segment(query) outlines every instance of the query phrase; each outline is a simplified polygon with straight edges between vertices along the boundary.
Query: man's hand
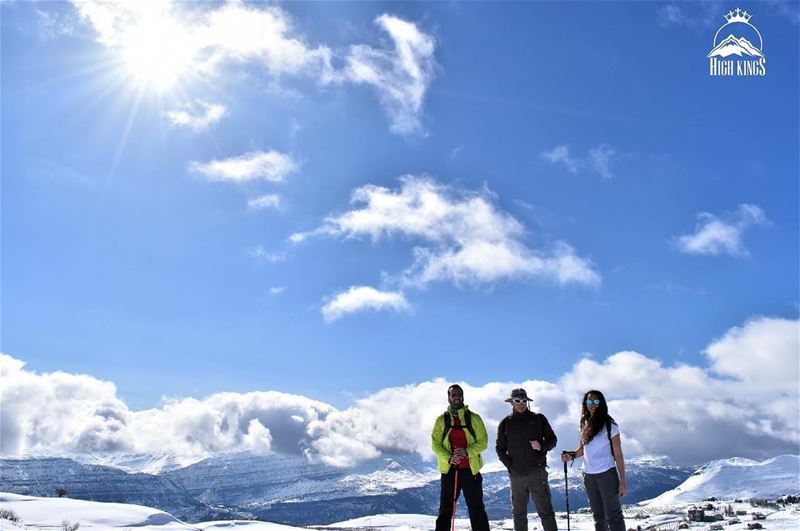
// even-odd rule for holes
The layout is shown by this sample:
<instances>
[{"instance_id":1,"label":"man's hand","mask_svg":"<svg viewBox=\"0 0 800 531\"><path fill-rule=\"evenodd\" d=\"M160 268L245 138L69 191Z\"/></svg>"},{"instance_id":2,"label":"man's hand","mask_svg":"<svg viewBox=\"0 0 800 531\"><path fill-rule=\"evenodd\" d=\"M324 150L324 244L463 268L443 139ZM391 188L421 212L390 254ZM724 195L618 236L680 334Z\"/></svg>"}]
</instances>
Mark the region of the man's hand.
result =
<instances>
[{"instance_id":1,"label":"man's hand","mask_svg":"<svg viewBox=\"0 0 800 531\"><path fill-rule=\"evenodd\" d=\"M457 447L453 452L453 454L450 459L450 464L454 465L458 465L461 461L463 459L467 457L467 453L465 448Z\"/></svg>"},{"instance_id":2,"label":"man's hand","mask_svg":"<svg viewBox=\"0 0 800 531\"><path fill-rule=\"evenodd\" d=\"M542 449L542 447L539 441L533 440L535 441L530 441L531 446L533 450L537 451L541 451Z\"/></svg>"}]
</instances>

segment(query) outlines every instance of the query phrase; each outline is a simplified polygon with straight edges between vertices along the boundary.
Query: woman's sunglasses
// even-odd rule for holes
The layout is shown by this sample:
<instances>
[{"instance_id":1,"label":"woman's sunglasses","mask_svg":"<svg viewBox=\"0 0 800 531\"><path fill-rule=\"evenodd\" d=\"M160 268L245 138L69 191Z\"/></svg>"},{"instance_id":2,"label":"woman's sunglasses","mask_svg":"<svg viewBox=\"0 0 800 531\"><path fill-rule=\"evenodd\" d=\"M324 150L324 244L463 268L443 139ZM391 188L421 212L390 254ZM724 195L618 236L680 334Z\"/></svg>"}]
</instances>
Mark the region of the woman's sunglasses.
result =
<instances>
[{"instance_id":1,"label":"woman's sunglasses","mask_svg":"<svg viewBox=\"0 0 800 531\"><path fill-rule=\"evenodd\" d=\"M596 399L586 399L585 402L586 405L589 406L593 405L598 406L600 405L601 401L602 400Z\"/></svg>"}]
</instances>

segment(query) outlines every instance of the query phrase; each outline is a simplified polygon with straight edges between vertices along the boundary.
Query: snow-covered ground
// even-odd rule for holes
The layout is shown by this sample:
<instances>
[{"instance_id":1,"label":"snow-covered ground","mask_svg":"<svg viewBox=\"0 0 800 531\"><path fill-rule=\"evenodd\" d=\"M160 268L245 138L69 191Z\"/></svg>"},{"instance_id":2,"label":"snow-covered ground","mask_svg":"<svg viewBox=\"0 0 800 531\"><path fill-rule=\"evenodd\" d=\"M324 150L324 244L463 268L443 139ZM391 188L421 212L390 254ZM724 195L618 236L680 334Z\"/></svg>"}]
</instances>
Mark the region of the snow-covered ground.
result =
<instances>
[{"instance_id":1,"label":"snow-covered ground","mask_svg":"<svg viewBox=\"0 0 800 531\"><path fill-rule=\"evenodd\" d=\"M197 528L181 522L171 515L162 511L148 507L126 504L97 502L64 498L42 498L14 494L0 493L0 509L12 510L20 519L21 526L16 526L5 520L0 520L0 529L34 529L38 530L61 529L64 521L80 524L80 529L107 529L133 527L140 529L155 529L163 531L183 531Z\"/></svg>"},{"instance_id":2,"label":"snow-covered ground","mask_svg":"<svg viewBox=\"0 0 800 531\"><path fill-rule=\"evenodd\" d=\"M80 529L101 530L124 529L142 531L207 531L240 529L244 531L295 531L301 528L272 523L239 520L186 524L161 511L141 506L55 498L42 498L0 493L0 508L13 510L20 519L19 524L0 519L0 531L31 531L60 530L64 521L80 524ZM738 516L739 523L729 524L730 516L720 522L726 531L738 531L747 529L747 524L752 522L752 512L762 512L767 518L759 522L768 530L800 531L800 504L779 509L753 508L746 502L739 503L732 501L714 502L720 510L730 503L733 510L744 510L747 514ZM364 529L392 531L415 531L429 530L434 527L435 517L430 515L395 514L369 516L319 527L333 531ZM679 522L684 521L690 504L683 503L666 506L635 505L625 507L627 528L655 529L676 529ZM594 531L591 514L582 511L570 515L570 528L575 531ZM513 521L507 519L490 522L493 530L513 530ZM533 513L529 518L529 530L542 530L540 519ZM469 519L456 519L456 530L470 530ZM697 531L708 530L710 523L692 523L690 528ZM566 529L566 513L558 513L559 529Z\"/></svg>"}]
</instances>

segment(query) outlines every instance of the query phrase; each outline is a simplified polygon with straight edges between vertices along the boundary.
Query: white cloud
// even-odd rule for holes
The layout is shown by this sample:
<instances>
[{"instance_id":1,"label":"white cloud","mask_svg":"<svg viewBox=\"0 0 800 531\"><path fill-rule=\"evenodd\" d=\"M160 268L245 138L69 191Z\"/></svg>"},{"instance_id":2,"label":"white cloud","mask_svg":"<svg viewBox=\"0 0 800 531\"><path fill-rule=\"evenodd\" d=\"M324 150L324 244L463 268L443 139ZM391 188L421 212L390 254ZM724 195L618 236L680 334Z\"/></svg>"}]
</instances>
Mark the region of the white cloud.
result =
<instances>
[{"instance_id":1,"label":"white cloud","mask_svg":"<svg viewBox=\"0 0 800 531\"><path fill-rule=\"evenodd\" d=\"M686 17L681 7L674 5L667 5L660 8L658 14L659 22L662 26L679 25L686 23Z\"/></svg>"},{"instance_id":2,"label":"white cloud","mask_svg":"<svg viewBox=\"0 0 800 531\"><path fill-rule=\"evenodd\" d=\"M272 263L276 263L284 261L286 258L286 253L281 253L267 252L262 245L257 245L254 247L246 250L247 254L260 261L266 261Z\"/></svg>"},{"instance_id":3,"label":"white cloud","mask_svg":"<svg viewBox=\"0 0 800 531\"><path fill-rule=\"evenodd\" d=\"M348 314L368 310L378 311L383 310L406 311L410 307L403 293L381 291L369 286L352 286L346 291L337 294L321 308L325 321L332 322Z\"/></svg>"},{"instance_id":4,"label":"white cloud","mask_svg":"<svg viewBox=\"0 0 800 531\"><path fill-rule=\"evenodd\" d=\"M694 233L680 236L677 240L677 246L683 253L707 255L719 255L725 253L735 256L747 255L747 251L742 242L743 233L750 227L767 224L767 219L763 210L759 206L748 204L741 204L735 212L728 212L719 217L707 212L698 214L698 221Z\"/></svg>"},{"instance_id":5,"label":"white cloud","mask_svg":"<svg viewBox=\"0 0 800 531\"><path fill-rule=\"evenodd\" d=\"M611 146L604 144L593 148L589 152L589 159L591 163L591 167L605 178L609 179L613 177L610 167L611 159L615 156L616 152Z\"/></svg>"},{"instance_id":6,"label":"white cloud","mask_svg":"<svg viewBox=\"0 0 800 531\"><path fill-rule=\"evenodd\" d=\"M53 39L67 35L72 35L74 32L74 25L70 22L69 18L55 11L46 11L35 8L35 12L37 16L37 24L39 36L43 40L48 40Z\"/></svg>"},{"instance_id":7,"label":"white cloud","mask_svg":"<svg viewBox=\"0 0 800 531\"><path fill-rule=\"evenodd\" d=\"M684 2L679 5L672 4L663 6L659 8L656 14L658 22L662 27L667 28L675 26L685 27L697 31L705 30L715 25L721 25L724 20L722 16L722 7L720 3L714 2L705 2L692 4Z\"/></svg>"},{"instance_id":8,"label":"white cloud","mask_svg":"<svg viewBox=\"0 0 800 531\"><path fill-rule=\"evenodd\" d=\"M380 390L341 410L302 396L274 392L220 393L201 398L172 398L155 408L134 412L117 395L115 385L86 375L58 372L41 374L26 370L20 360L0 354L0 374L4 403L0 413L0 452L8 456L28 453L169 452L189 460L217 451L239 451L299 453L331 465L346 466L388 451L410 451L430 458L430 432L433 420L446 406L446 381L440 379ZM487 383L477 386L463 382L466 402L485 419L492 447L497 423L510 411L504 400L512 388L524 386L533 399L533 408L546 414L559 438L559 448L573 447L577 442L577 425L582 394L591 387L602 390L609 400L611 414L621 423L625 455L666 455L676 463L687 464L734 456L762 459L785 453L795 453L800 435L800 392L797 385L799 320L759 317L731 329L705 349L710 367L681 364L670 366L638 352L621 351L602 360L582 359L555 382L531 380ZM488 450L484 457L493 462L493 453ZM386 406L391 405L392 415L386 416Z\"/></svg>"},{"instance_id":9,"label":"white cloud","mask_svg":"<svg viewBox=\"0 0 800 531\"><path fill-rule=\"evenodd\" d=\"M273 194L267 194L248 200L247 204L249 208L254 209L279 208L281 204L280 196Z\"/></svg>"},{"instance_id":10,"label":"white cloud","mask_svg":"<svg viewBox=\"0 0 800 531\"><path fill-rule=\"evenodd\" d=\"M309 422L319 420L334 410L331 406L300 396L275 392L221 393L202 398L167 399L161 407L134 412L117 396L114 384L90 376L59 372L38 374L24 369L19 361L1 353L3 398L0 452L7 455L53 453L79 454L113 452L171 453L187 459L201 457L210 452L244 450L259 452L277 451L299 454L305 449L303 439ZM291 417L299 417L304 421L299 423Z\"/></svg>"},{"instance_id":11,"label":"white cloud","mask_svg":"<svg viewBox=\"0 0 800 531\"><path fill-rule=\"evenodd\" d=\"M565 145L554 147L550 152L541 152L541 157L548 161L552 164L563 163L570 172L574 174L579 172L583 162L573 158L569 154L569 147Z\"/></svg>"},{"instance_id":12,"label":"white cloud","mask_svg":"<svg viewBox=\"0 0 800 531\"><path fill-rule=\"evenodd\" d=\"M282 286L278 286L280 287L271 287L269 291L270 295L275 296L276 296L284 292L286 288Z\"/></svg>"},{"instance_id":13,"label":"white cloud","mask_svg":"<svg viewBox=\"0 0 800 531\"><path fill-rule=\"evenodd\" d=\"M569 147L566 145L557 146L550 151L545 151L540 154L541 158L552 164L563 164L570 173L576 174L586 169L592 170L598 173L603 177L607 179L612 178L611 162L617 153L613 147L607 144L602 144L591 148L585 158L575 157L570 155Z\"/></svg>"},{"instance_id":14,"label":"white cloud","mask_svg":"<svg viewBox=\"0 0 800 531\"><path fill-rule=\"evenodd\" d=\"M330 50L323 46L311 48L295 36L290 16L278 6L249 7L240 2L230 2L210 10L193 10L190 4L169 1L147 2L94 2L82 0L72 0L80 16L96 33L99 42L114 49L123 50L133 36L145 31L155 40L175 45L175 35L162 35L161 31L176 29L184 36L181 43L194 70L215 76L226 62L243 62L256 61L262 64L272 73L300 73L307 69L320 70L329 60ZM169 24L155 24L155 21L169 21Z\"/></svg>"},{"instance_id":15,"label":"white cloud","mask_svg":"<svg viewBox=\"0 0 800 531\"><path fill-rule=\"evenodd\" d=\"M427 177L406 176L401 179L401 187L398 191L368 184L353 191L351 202L355 208L340 215L328 217L323 225L314 231L291 235L290 240L295 243L317 235L340 236L348 238L368 237L374 241L400 236L420 243L413 249L414 264L402 273L400 283L406 286L420 286L436 281L479 284L522 277L540 277L552 279L561 284L574 283L596 286L600 283L600 276L593 269L589 261L577 256L571 246L559 241L549 250L534 251L524 244L525 229L518 221L495 206L493 196L487 191L473 192L442 185Z\"/></svg>"},{"instance_id":16,"label":"white cloud","mask_svg":"<svg viewBox=\"0 0 800 531\"><path fill-rule=\"evenodd\" d=\"M296 35L289 14L277 6L270 5L250 7L238 2L232 2L208 13L205 25L198 28L199 41L213 50L212 61L216 64L231 60L241 62L257 61L261 63L273 74L293 74L306 73L318 76L330 70L330 62L331 52L326 46L310 47Z\"/></svg>"},{"instance_id":17,"label":"white cloud","mask_svg":"<svg viewBox=\"0 0 800 531\"><path fill-rule=\"evenodd\" d=\"M179 108L165 112L173 125L188 127L197 132L205 130L211 125L216 123L224 116L226 109L224 105L218 104L208 103L202 100L197 100L192 104L186 104Z\"/></svg>"},{"instance_id":18,"label":"white cloud","mask_svg":"<svg viewBox=\"0 0 800 531\"><path fill-rule=\"evenodd\" d=\"M104 3L85 0L73 0L73 4L76 8L81 18L91 26L97 34L98 41L107 46L114 46L119 44L119 38L123 31L123 26L136 16L137 10L143 7L140 3Z\"/></svg>"},{"instance_id":19,"label":"white cloud","mask_svg":"<svg viewBox=\"0 0 800 531\"><path fill-rule=\"evenodd\" d=\"M287 175L298 171L299 166L289 155L273 150L265 152L261 151L250 152L240 156L221 160L214 160L205 163L191 162L189 168L191 172L201 174L215 181L225 181L241 183L259 179L275 182L282 182Z\"/></svg>"},{"instance_id":20,"label":"white cloud","mask_svg":"<svg viewBox=\"0 0 800 531\"><path fill-rule=\"evenodd\" d=\"M435 70L435 61L434 57L435 41L433 37L423 32L414 24L390 15L384 14L375 19L375 23L388 33L394 43L394 48L389 50L373 48L367 45L355 45L351 47L344 76L353 82L370 84L378 89L381 100L391 119L391 131L402 134L419 133L422 129L419 116L421 112L425 95L433 79Z\"/></svg>"},{"instance_id":21,"label":"white cloud","mask_svg":"<svg viewBox=\"0 0 800 531\"><path fill-rule=\"evenodd\" d=\"M752 319L740 327L733 327L720 339L707 346L706 353L711 360L713 369L720 374L738 379L754 387L768 388L772 391L781 391L789 393L797 390L800 371L800 336L796 320L760 317Z\"/></svg>"},{"instance_id":22,"label":"white cloud","mask_svg":"<svg viewBox=\"0 0 800 531\"><path fill-rule=\"evenodd\" d=\"M401 134L421 133L422 128L420 120L425 96L434 76L435 66L435 39L413 23L388 14L377 17L374 22L389 35L392 45L384 49L356 43L337 58L344 66L338 71L332 66L335 54L325 45L311 46L301 37L288 13L276 5L249 6L242 2L232 2L209 9L193 9L192 3L164 2L146 2L94 3L81 0L72 0L81 18L95 31L98 41L128 57L145 52L148 69L158 62L171 62L170 68L164 68L164 75L217 77L224 74L225 66L256 63L266 68L272 78L267 85L267 91L281 91L296 98L296 91L282 91L280 76L299 75L315 78L321 85L351 83L372 85L378 92L380 100L390 119L392 131ZM167 57L163 51L168 49L177 52Z\"/></svg>"}]
</instances>

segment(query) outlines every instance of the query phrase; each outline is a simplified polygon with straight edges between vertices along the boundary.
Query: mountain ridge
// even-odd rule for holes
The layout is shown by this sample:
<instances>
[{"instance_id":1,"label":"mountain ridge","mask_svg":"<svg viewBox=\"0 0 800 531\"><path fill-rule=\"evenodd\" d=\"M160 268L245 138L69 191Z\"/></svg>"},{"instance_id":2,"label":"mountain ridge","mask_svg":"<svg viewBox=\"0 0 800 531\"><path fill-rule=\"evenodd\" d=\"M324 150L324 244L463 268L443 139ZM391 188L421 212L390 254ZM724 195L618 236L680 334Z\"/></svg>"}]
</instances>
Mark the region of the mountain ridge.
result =
<instances>
[{"instance_id":1,"label":"mountain ridge","mask_svg":"<svg viewBox=\"0 0 800 531\"><path fill-rule=\"evenodd\" d=\"M439 475L432 463L415 454L387 454L350 468L338 468L311 462L299 455L234 453L216 455L181 468L171 468L157 474L127 472L120 468L83 463L67 458L26 458L0 459L0 491L39 496L53 496L57 485L65 488L69 497L100 501L112 501L152 506L189 522L225 518L256 518L295 525L307 525L346 520L372 514L409 512L435 514L438 508ZM626 503L644 502L676 489L698 474L708 476L711 471L733 466L754 468L759 462L740 458L713 461L697 467L672 466L662 456L642 456L626 461L630 492ZM504 469L490 466L483 471L485 503L491 518L506 518L510 516L508 477ZM563 510L565 505L563 471L555 466L548 471L555 510ZM570 506L576 510L586 505L578 466L569 469ZM137 456L144 465L170 462L167 458ZM792 466L779 456L773 459L776 471ZM107 456L95 456L87 460L110 463L115 460ZM130 466L132 459L121 459L122 466Z\"/></svg>"}]
</instances>

